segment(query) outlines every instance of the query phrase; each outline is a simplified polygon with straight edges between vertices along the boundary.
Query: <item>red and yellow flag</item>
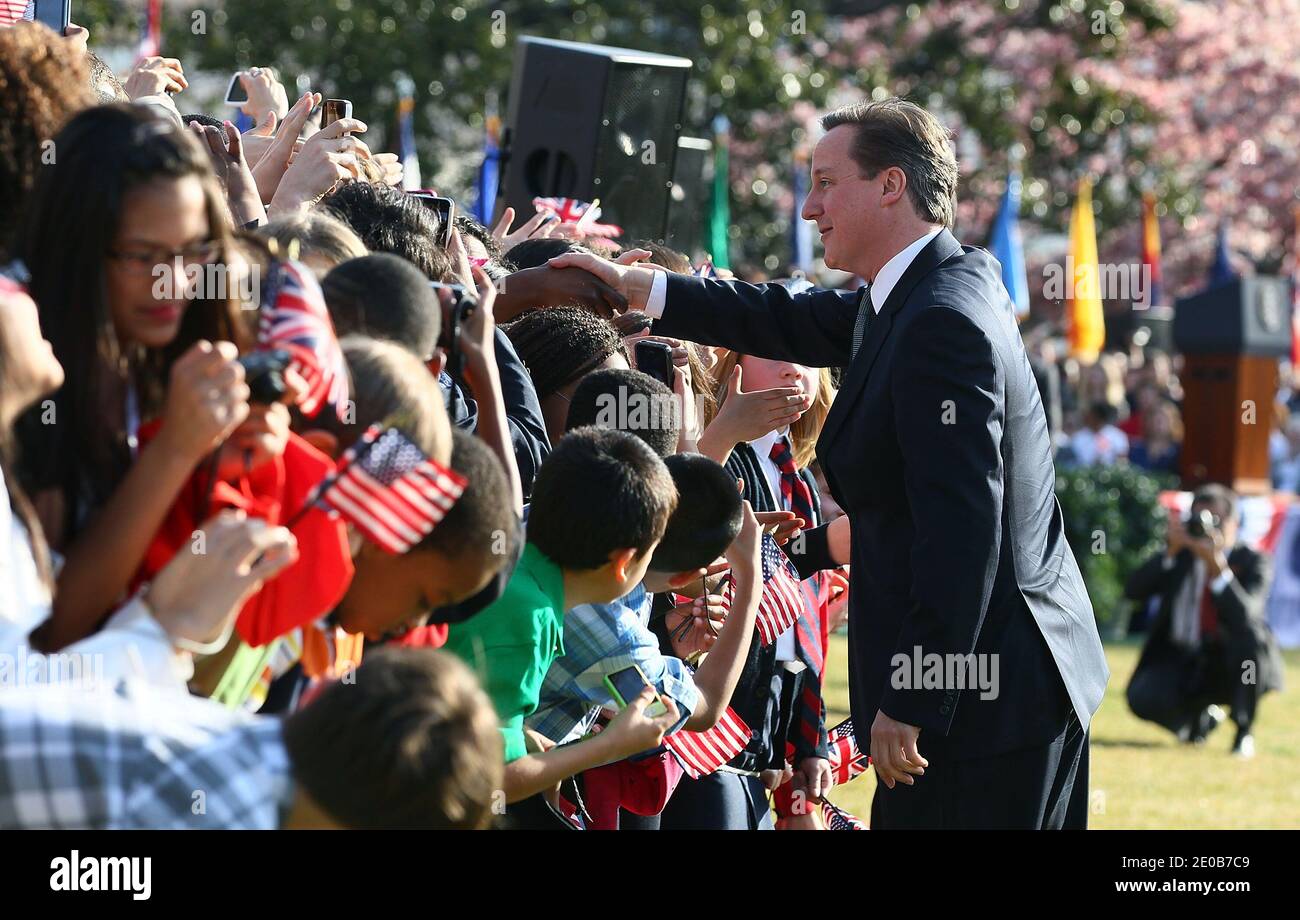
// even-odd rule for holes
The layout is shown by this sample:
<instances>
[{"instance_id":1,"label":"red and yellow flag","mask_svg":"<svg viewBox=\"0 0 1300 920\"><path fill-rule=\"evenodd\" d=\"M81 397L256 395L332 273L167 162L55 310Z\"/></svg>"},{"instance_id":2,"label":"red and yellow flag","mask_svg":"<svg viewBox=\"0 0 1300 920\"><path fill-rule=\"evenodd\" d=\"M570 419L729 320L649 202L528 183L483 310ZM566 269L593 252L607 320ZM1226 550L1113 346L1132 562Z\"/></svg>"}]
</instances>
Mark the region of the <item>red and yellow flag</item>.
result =
<instances>
[{"instance_id":1,"label":"red and yellow flag","mask_svg":"<svg viewBox=\"0 0 1300 920\"><path fill-rule=\"evenodd\" d=\"M1161 246L1155 194L1151 192L1144 192L1142 198L1143 219L1142 236L1142 263L1146 272L1148 285L1144 307L1163 305L1163 289L1161 273Z\"/></svg>"}]
</instances>

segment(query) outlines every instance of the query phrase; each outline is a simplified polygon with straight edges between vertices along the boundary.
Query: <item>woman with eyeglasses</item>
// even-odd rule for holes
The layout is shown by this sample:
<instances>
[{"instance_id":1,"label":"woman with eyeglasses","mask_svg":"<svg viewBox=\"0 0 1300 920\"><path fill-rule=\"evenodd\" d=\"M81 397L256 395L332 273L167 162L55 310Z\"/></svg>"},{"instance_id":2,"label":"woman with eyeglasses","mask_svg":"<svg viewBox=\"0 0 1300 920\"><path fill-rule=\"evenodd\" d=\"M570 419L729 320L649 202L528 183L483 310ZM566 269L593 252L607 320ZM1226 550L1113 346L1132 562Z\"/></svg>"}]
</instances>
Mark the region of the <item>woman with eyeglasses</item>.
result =
<instances>
[{"instance_id":1,"label":"woman with eyeglasses","mask_svg":"<svg viewBox=\"0 0 1300 920\"><path fill-rule=\"evenodd\" d=\"M231 244L228 213L206 155L185 131L143 110L126 106L103 106L80 112L54 139L55 162L42 170L19 233L18 251L30 274L29 288L66 380L54 396L35 405L20 422L20 474L54 550L63 556L52 616L33 639L46 649L58 649L94 631L119 601L162 519L193 470L249 415L248 391L237 353L251 338L232 286L223 274L206 270L225 263ZM162 418L160 434L139 450L136 435L142 421Z\"/></svg>"}]
</instances>

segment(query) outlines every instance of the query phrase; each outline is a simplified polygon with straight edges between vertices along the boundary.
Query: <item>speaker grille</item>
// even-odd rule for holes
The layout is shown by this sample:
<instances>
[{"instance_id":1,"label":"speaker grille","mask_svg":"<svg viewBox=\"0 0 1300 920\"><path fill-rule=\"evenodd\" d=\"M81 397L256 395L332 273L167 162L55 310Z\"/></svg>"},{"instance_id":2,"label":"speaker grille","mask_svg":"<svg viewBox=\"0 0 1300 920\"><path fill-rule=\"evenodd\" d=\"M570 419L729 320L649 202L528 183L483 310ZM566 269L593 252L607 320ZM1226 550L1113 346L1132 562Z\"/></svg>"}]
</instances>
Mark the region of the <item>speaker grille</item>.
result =
<instances>
[{"instance_id":1,"label":"speaker grille","mask_svg":"<svg viewBox=\"0 0 1300 920\"><path fill-rule=\"evenodd\" d=\"M593 195L602 200L603 219L622 225L627 239L647 238L662 239L666 231L667 208L686 74L684 69L617 64L611 69L599 134Z\"/></svg>"}]
</instances>

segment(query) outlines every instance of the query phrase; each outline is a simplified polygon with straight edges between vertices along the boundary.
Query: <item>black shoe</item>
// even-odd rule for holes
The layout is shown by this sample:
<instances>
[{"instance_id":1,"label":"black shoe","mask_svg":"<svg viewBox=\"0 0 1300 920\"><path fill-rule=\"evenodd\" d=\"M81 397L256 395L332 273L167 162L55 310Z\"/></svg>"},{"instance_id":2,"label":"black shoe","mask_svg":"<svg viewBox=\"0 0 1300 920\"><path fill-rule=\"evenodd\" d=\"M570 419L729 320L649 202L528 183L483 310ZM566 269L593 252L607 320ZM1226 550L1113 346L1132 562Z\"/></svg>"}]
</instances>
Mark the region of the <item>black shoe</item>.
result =
<instances>
[{"instance_id":1,"label":"black shoe","mask_svg":"<svg viewBox=\"0 0 1300 920\"><path fill-rule=\"evenodd\" d=\"M1214 729L1226 719L1226 713L1217 705L1209 705L1197 717L1189 739L1190 743L1198 745L1203 744Z\"/></svg>"}]
</instances>

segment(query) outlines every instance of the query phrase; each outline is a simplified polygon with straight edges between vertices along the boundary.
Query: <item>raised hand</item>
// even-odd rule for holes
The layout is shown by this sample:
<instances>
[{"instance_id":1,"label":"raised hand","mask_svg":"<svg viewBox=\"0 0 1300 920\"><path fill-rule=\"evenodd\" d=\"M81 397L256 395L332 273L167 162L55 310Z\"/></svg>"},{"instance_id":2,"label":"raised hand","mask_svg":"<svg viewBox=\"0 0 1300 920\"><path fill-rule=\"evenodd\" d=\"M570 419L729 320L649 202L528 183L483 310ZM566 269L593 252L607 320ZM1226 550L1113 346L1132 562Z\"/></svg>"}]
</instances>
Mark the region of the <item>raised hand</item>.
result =
<instances>
[{"instance_id":1,"label":"raised hand","mask_svg":"<svg viewBox=\"0 0 1300 920\"><path fill-rule=\"evenodd\" d=\"M257 122L262 122L269 113L282 120L287 115L289 108L286 90L271 68L255 67L249 70L239 72L237 76L249 100L241 106L241 111Z\"/></svg>"},{"instance_id":2,"label":"raised hand","mask_svg":"<svg viewBox=\"0 0 1300 920\"><path fill-rule=\"evenodd\" d=\"M782 387L749 392L743 392L743 376L741 367L738 363L727 383L727 395L714 419L700 438L700 451L722 463L737 443L753 441L773 431L779 430L796 421L812 404L811 398L798 387Z\"/></svg>"},{"instance_id":3,"label":"raised hand","mask_svg":"<svg viewBox=\"0 0 1300 920\"><path fill-rule=\"evenodd\" d=\"M507 207L491 233L499 242L503 252L508 252L510 248L527 239L549 237L556 225L556 218L552 212L537 210L534 215L513 231L509 230L516 216L515 210L511 207Z\"/></svg>"},{"instance_id":4,"label":"raised hand","mask_svg":"<svg viewBox=\"0 0 1300 920\"><path fill-rule=\"evenodd\" d=\"M189 86L181 64L178 59L153 56L145 58L137 63L123 84L124 90L133 101L145 96L167 93L177 94Z\"/></svg>"},{"instance_id":5,"label":"raised hand","mask_svg":"<svg viewBox=\"0 0 1300 920\"><path fill-rule=\"evenodd\" d=\"M281 121L279 130L270 144L254 164L253 171L262 201L267 204L272 201L284 174L300 146L299 137L314 107L320 103L320 94L304 93ZM255 130L264 130L263 124L273 126L269 119Z\"/></svg>"},{"instance_id":6,"label":"raised hand","mask_svg":"<svg viewBox=\"0 0 1300 920\"><path fill-rule=\"evenodd\" d=\"M226 194L233 221L239 226L255 221L262 224L266 216L254 176L245 156L242 137L231 122L226 121L224 133L214 126L207 126L194 122L188 127L200 138L203 148L208 152L214 171Z\"/></svg>"},{"instance_id":7,"label":"raised hand","mask_svg":"<svg viewBox=\"0 0 1300 920\"><path fill-rule=\"evenodd\" d=\"M146 590L144 597L155 618L178 645L204 645L218 641L226 634L242 605L265 582L293 563L297 557L296 539L284 527L271 527L259 519L247 519L242 511L226 511L209 520L158 574Z\"/></svg>"},{"instance_id":8,"label":"raised hand","mask_svg":"<svg viewBox=\"0 0 1300 920\"><path fill-rule=\"evenodd\" d=\"M542 307L578 305L607 319L628 309L627 299L611 286L586 272L552 269L544 265L512 273L505 278L500 288L497 303L497 322L502 323L510 321L526 310Z\"/></svg>"},{"instance_id":9,"label":"raised hand","mask_svg":"<svg viewBox=\"0 0 1300 920\"><path fill-rule=\"evenodd\" d=\"M627 300L629 309L645 310L655 274L654 269L638 264L623 265L586 253L567 253L548 260L548 267L559 269L577 268L589 273L624 296Z\"/></svg>"},{"instance_id":10,"label":"raised hand","mask_svg":"<svg viewBox=\"0 0 1300 920\"><path fill-rule=\"evenodd\" d=\"M159 436L173 451L195 463L221 443L249 414L249 389L244 380L244 368L237 362L238 350L232 343L201 340L196 343L175 362L171 370L164 411L164 420Z\"/></svg>"}]
</instances>

